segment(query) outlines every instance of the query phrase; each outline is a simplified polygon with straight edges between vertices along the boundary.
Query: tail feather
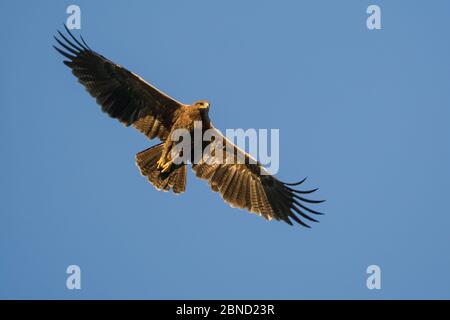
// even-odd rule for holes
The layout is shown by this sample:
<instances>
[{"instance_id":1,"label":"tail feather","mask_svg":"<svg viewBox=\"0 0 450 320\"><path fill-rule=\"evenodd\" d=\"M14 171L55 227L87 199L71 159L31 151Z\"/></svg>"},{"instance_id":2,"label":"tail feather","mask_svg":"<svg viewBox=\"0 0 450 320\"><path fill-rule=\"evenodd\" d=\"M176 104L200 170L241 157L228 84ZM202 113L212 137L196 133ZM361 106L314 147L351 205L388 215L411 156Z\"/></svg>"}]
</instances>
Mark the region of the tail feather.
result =
<instances>
[{"instance_id":1,"label":"tail feather","mask_svg":"<svg viewBox=\"0 0 450 320\"><path fill-rule=\"evenodd\" d=\"M160 158L163 150L164 145L161 143L136 154L136 163L139 168L142 175L147 177L148 181L152 184L159 190L168 191L172 189L174 193L178 194L185 191L186 183L186 167L184 164L178 165L173 164L169 171L162 173L157 167L157 162Z\"/></svg>"}]
</instances>

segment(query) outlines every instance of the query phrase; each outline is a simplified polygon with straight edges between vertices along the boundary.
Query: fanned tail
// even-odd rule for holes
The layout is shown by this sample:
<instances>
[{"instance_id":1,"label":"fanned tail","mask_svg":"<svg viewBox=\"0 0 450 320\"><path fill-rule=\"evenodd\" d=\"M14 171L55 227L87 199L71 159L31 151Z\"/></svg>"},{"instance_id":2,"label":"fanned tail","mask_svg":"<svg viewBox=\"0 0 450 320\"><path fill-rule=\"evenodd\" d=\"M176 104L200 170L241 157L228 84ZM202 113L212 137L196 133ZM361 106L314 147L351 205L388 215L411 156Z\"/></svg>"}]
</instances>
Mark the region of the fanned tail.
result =
<instances>
[{"instance_id":1,"label":"fanned tail","mask_svg":"<svg viewBox=\"0 0 450 320\"><path fill-rule=\"evenodd\" d=\"M165 144L161 143L136 154L136 163L139 168L142 175L147 177L148 181L159 190L169 191L171 188L176 195L185 191L186 183L186 165L172 165L169 171L165 172L161 172L157 167L157 162L160 158Z\"/></svg>"}]
</instances>

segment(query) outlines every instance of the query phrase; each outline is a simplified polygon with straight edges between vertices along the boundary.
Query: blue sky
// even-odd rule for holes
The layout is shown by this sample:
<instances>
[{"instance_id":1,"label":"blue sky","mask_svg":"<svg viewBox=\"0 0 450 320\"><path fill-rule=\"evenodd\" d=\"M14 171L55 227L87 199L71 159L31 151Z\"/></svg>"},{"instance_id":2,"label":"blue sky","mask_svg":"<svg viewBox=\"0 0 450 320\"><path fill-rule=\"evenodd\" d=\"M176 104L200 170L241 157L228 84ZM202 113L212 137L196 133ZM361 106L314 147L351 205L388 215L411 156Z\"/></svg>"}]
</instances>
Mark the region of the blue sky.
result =
<instances>
[{"instance_id":1,"label":"blue sky","mask_svg":"<svg viewBox=\"0 0 450 320\"><path fill-rule=\"evenodd\" d=\"M193 1L1 1L0 102L1 167L0 260L0 298L104 298L277 299L342 298L450 298L450 207L448 203L450 151L450 50L449 33L450 3L446 1L246 1ZM134 154L156 143L108 118L61 63L62 59L52 48L52 37L66 19L66 7L74 3L82 8L82 35L95 50L135 72L179 100L188 103L201 98L212 101L211 118L217 128L280 128L280 179L293 181L309 176L307 187L320 187L317 197L328 199L321 207L327 214L309 230L263 219L228 206L189 171L187 192L178 197L157 191L136 170ZM370 3L381 6L382 30L369 31L366 27L366 8ZM78 264L82 271L82 290L68 290L65 285L67 265ZM366 268L374 263L382 269L382 290L366 289Z\"/></svg>"}]
</instances>

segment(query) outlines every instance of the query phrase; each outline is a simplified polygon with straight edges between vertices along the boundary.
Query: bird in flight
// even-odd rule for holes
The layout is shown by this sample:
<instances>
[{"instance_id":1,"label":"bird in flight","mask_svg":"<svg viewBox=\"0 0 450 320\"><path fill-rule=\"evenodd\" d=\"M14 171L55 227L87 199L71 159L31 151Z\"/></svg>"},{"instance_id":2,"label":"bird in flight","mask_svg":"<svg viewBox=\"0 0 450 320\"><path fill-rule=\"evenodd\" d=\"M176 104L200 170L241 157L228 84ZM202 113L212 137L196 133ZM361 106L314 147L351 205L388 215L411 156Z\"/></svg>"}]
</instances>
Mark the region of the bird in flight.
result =
<instances>
[{"instance_id":1,"label":"bird in flight","mask_svg":"<svg viewBox=\"0 0 450 320\"><path fill-rule=\"evenodd\" d=\"M310 194L317 190L297 190L293 186L301 185L306 179L296 183L285 183L268 173L265 168L248 154L233 144L212 125L208 114L210 106L209 101L201 100L188 105L179 102L152 86L139 76L123 67L109 60L93 50L87 45L82 36L78 40L65 25L66 35L58 31L59 37L54 37L59 46L52 46L66 58L63 63L70 68L73 74L107 114L127 126L132 126L151 139L157 138L162 142L136 154L136 163L142 175L147 177L148 181L159 190L172 191L176 194L184 193L186 186L186 168L188 163L175 163L172 154L174 143L170 137L174 130L184 129L192 133L195 122L200 122L203 130L213 130L215 139L208 143L219 147L221 152L211 152L208 159L201 159L196 162L191 162L192 168L198 178L206 180L213 191L219 192L226 203L233 207L244 209L270 220L280 220L292 225L292 220L303 226L310 228L306 221L319 222L311 216L323 214L308 207L306 203L314 204L324 202L305 198L303 194ZM222 160L231 155L247 161L231 162ZM206 143L201 145L203 149L209 147Z\"/></svg>"}]
</instances>

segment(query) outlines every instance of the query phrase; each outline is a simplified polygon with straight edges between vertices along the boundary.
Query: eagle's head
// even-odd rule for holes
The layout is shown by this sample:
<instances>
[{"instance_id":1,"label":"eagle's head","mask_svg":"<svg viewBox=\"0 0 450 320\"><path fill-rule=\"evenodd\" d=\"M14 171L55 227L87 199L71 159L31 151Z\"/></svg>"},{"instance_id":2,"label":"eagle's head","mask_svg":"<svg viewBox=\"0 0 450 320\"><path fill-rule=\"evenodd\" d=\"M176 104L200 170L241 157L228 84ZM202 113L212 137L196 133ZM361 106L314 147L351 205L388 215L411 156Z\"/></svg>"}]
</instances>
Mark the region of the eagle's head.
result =
<instances>
[{"instance_id":1,"label":"eagle's head","mask_svg":"<svg viewBox=\"0 0 450 320\"><path fill-rule=\"evenodd\" d=\"M210 103L208 101L204 100L199 100L194 103L194 106L198 108L199 109L206 110L204 111L209 111Z\"/></svg>"}]
</instances>

